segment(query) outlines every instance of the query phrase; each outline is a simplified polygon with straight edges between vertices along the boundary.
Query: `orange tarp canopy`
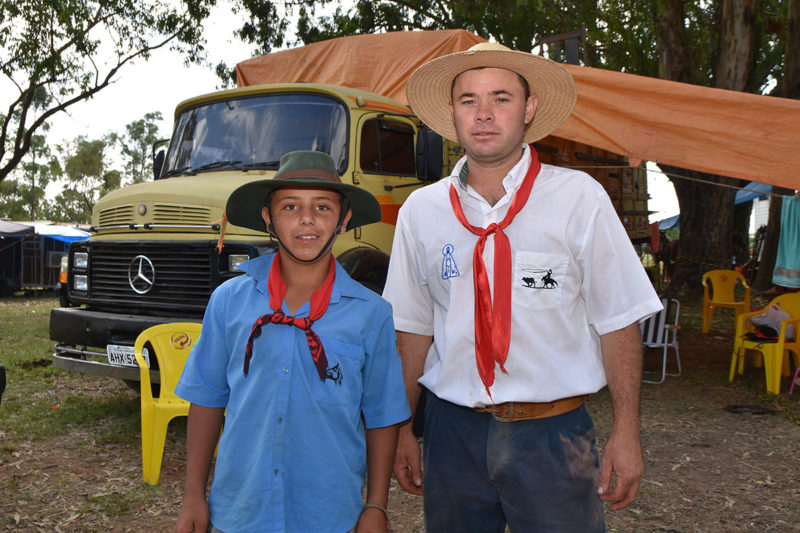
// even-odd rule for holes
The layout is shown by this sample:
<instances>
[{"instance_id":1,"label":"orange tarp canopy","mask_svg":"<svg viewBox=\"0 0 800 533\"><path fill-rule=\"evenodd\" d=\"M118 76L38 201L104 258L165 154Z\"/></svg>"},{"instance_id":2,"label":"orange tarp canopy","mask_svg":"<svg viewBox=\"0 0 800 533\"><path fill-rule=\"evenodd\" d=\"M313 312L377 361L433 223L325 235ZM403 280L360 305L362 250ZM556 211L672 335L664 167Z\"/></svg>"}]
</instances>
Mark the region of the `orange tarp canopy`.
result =
<instances>
[{"instance_id":1,"label":"orange tarp canopy","mask_svg":"<svg viewBox=\"0 0 800 533\"><path fill-rule=\"evenodd\" d=\"M796 189L800 188L797 153L800 149L800 101L710 88L588 67L565 65L575 79L578 89L578 100L572 115L555 135L627 156L634 166L645 160ZM405 87L407 78L418 66L435 57L466 49L485 40L463 29L419 32L396 32L343 37L249 59L236 66L238 85L301 81L345 86L382 94L406 104Z\"/></svg>"}]
</instances>

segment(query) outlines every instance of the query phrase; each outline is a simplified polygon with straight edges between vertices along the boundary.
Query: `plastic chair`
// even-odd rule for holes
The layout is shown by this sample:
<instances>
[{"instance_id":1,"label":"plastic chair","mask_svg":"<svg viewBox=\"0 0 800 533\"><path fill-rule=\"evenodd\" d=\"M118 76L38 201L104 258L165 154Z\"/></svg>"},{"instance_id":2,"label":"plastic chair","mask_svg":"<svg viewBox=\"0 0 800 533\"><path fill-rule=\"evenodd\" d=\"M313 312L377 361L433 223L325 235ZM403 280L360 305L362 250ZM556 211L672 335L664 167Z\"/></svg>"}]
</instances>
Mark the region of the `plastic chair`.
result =
<instances>
[{"instance_id":1,"label":"plastic chair","mask_svg":"<svg viewBox=\"0 0 800 533\"><path fill-rule=\"evenodd\" d=\"M712 270L705 273L702 278L703 288L703 309L702 330L703 334L709 332L714 310L718 308L729 308L734 309L736 319L741 313L750 312L750 287L743 275L733 270ZM744 301L736 301L734 292L737 280L741 282L745 292ZM713 296L709 294L709 287Z\"/></svg>"},{"instance_id":2,"label":"plastic chair","mask_svg":"<svg viewBox=\"0 0 800 533\"><path fill-rule=\"evenodd\" d=\"M681 372L677 335L680 305L677 299L662 298L662 310L640 322L640 329L642 336L642 341L645 348L663 348L660 380L659 381L643 379L642 381L646 383L658 384L663 382L666 376L679 376ZM668 350L669 346L674 349L677 366L677 373L666 373ZM648 371L644 373L656 373Z\"/></svg>"},{"instance_id":3,"label":"plastic chair","mask_svg":"<svg viewBox=\"0 0 800 533\"><path fill-rule=\"evenodd\" d=\"M800 365L797 365L797 368L793 377L792 380L789 392L789 394L792 394L796 385L800 385Z\"/></svg>"},{"instance_id":4,"label":"plastic chair","mask_svg":"<svg viewBox=\"0 0 800 533\"><path fill-rule=\"evenodd\" d=\"M742 374L744 370L744 361L747 350L759 351L763 356L767 392L778 395L780 393L781 377L790 375L789 360L789 352L793 353L795 364L800 366L800 318L800 293L790 293L777 296L769 303L768 307L777 304L792 317L782 321L777 340L773 341L758 339L751 340L746 337L747 333L754 332L755 328L749 319L756 315L760 314L763 310L740 314L737 318L735 339L729 375L729 381L733 381L736 372ZM787 327L793 323L793 338L787 339Z\"/></svg>"},{"instance_id":5,"label":"plastic chair","mask_svg":"<svg viewBox=\"0 0 800 533\"><path fill-rule=\"evenodd\" d=\"M140 333L135 342L135 355L140 371L141 420L143 478L147 484L158 485L168 424L173 419L180 416L188 416L190 404L174 394L175 389L192 346L200 336L201 323L180 322L153 326ZM160 377L160 391L158 397L153 397L150 375L150 371L143 356L143 349L148 342L151 347L149 351L150 358L157 358Z\"/></svg>"}]
</instances>

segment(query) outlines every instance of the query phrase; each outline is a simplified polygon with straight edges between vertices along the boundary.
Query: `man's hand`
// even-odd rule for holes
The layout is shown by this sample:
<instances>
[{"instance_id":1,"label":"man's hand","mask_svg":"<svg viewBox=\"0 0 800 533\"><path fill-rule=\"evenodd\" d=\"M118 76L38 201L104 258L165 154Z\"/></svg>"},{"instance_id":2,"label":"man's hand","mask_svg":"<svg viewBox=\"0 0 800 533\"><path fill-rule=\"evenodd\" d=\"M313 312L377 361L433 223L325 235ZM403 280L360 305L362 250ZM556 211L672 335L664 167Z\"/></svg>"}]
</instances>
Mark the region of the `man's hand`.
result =
<instances>
[{"instance_id":1,"label":"man's hand","mask_svg":"<svg viewBox=\"0 0 800 533\"><path fill-rule=\"evenodd\" d=\"M417 495L423 495L424 490L420 448L417 440L412 431L412 425L410 422L400 427L396 457L393 472L395 477L402 488L409 493Z\"/></svg>"},{"instance_id":2,"label":"man's hand","mask_svg":"<svg viewBox=\"0 0 800 533\"><path fill-rule=\"evenodd\" d=\"M600 336L604 367L611 396L614 417L611 436L605 448L601 464L598 492L602 500L610 502L612 511L623 509L635 500L644 468L641 450L639 409L642 368L642 346L638 322Z\"/></svg>"},{"instance_id":3,"label":"man's hand","mask_svg":"<svg viewBox=\"0 0 800 533\"><path fill-rule=\"evenodd\" d=\"M619 438L613 434L605 449L602 458L598 492L602 500L611 503L611 510L622 510L635 500L644 468L640 443L638 435L624 438Z\"/></svg>"}]
</instances>

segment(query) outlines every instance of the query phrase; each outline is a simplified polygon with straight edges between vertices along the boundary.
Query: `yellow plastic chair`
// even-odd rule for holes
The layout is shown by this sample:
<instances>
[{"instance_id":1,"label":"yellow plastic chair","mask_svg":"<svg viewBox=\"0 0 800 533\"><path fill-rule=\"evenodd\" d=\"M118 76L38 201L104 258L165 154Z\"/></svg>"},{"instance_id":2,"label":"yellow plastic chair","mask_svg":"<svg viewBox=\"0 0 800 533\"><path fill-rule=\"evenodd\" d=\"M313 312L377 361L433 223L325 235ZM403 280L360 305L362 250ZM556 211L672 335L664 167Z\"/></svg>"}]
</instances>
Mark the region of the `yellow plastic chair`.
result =
<instances>
[{"instance_id":1,"label":"yellow plastic chair","mask_svg":"<svg viewBox=\"0 0 800 533\"><path fill-rule=\"evenodd\" d=\"M140 333L135 342L135 356L140 369L141 424L143 477L145 482L152 485L158 485L168 424L173 419L180 416L188 416L190 404L176 395L174 391L192 347L199 337L201 328L201 323L180 322L153 326ZM153 397L151 385L150 371L143 356L143 349L148 342L151 348L148 352L152 365L153 357L158 361L158 368L160 375L160 392L158 397Z\"/></svg>"},{"instance_id":2,"label":"yellow plastic chair","mask_svg":"<svg viewBox=\"0 0 800 533\"><path fill-rule=\"evenodd\" d=\"M768 305L778 304L780 308L789 314L791 318L782 321L777 342L766 342L762 340L749 340L745 338L746 333L755 331L754 325L748 319L763 312L763 310L740 314L737 318L735 340L730 368L729 379L732 383L737 369L740 376L744 370L744 361L747 350L759 351L763 358L767 392L777 395L780 394L781 376L790 376L789 353L793 353L795 365L800 367L800 309L800 292L781 295L773 299ZM792 338L787 339L787 327L793 323L793 330Z\"/></svg>"},{"instance_id":3,"label":"yellow plastic chair","mask_svg":"<svg viewBox=\"0 0 800 533\"><path fill-rule=\"evenodd\" d=\"M746 313L750 311L750 287L745 278L739 273L733 270L712 270L705 273L702 278L703 288L703 308L702 330L703 334L709 332L714 310L718 308L729 308L734 309L736 320L741 313ZM745 292L744 301L736 301L734 292L737 280L741 282Z\"/></svg>"}]
</instances>

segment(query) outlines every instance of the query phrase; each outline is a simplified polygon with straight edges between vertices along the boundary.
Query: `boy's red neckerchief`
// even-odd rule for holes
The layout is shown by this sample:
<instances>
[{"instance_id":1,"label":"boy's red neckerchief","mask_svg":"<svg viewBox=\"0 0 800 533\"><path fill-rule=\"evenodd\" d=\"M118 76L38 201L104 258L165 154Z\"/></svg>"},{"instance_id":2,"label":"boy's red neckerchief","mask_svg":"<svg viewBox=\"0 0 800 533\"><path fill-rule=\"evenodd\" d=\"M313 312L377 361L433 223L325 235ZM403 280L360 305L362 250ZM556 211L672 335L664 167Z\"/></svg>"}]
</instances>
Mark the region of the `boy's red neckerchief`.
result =
<instances>
[{"instance_id":1,"label":"boy's red neckerchief","mask_svg":"<svg viewBox=\"0 0 800 533\"><path fill-rule=\"evenodd\" d=\"M323 316L328 307L335 277L335 260L331 254L329 271L325 281L311 294L309 316L305 318L295 318L284 314L281 309L286 292L286 286L280 272L280 252L277 252L272 263L268 279L269 304L273 312L263 315L256 320L254 324L247 342L244 363L244 374L248 373L250 360L252 356L254 338L260 336L262 326L269 323L292 325L304 330L312 357L320 377L324 382L328 364L324 349L319 338L311 328L313 322Z\"/></svg>"},{"instance_id":2,"label":"boy's red neckerchief","mask_svg":"<svg viewBox=\"0 0 800 533\"><path fill-rule=\"evenodd\" d=\"M479 237L474 249L473 266L475 310L475 343L477 366L481 379L491 399L489 388L493 385L495 361L499 364L502 371L506 372L504 366L508 353L510 342L511 312L511 251L509 239L503 231L513 220L517 213L523 208L527 201L541 166L535 148L530 145L531 163L523 182L514 197L505 218L499 223L492 223L486 228L472 226L466 219L455 187L451 184L449 195L454 214L465 228ZM485 243L488 237L495 234L494 269L494 303L490 289L487 271L482 258Z\"/></svg>"}]
</instances>

